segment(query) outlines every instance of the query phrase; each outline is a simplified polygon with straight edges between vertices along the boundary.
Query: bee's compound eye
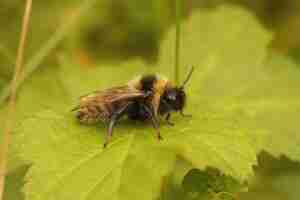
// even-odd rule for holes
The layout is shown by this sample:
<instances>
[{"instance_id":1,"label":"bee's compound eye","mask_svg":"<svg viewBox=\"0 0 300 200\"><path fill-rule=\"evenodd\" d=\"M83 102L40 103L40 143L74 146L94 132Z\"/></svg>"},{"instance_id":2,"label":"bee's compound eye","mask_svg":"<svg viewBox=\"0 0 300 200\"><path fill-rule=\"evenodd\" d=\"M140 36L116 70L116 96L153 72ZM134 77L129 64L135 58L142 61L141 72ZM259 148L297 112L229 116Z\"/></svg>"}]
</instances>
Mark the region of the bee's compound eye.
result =
<instances>
[{"instance_id":1,"label":"bee's compound eye","mask_svg":"<svg viewBox=\"0 0 300 200\"><path fill-rule=\"evenodd\" d=\"M174 101L176 100L176 94L171 93L171 94L168 95L168 99Z\"/></svg>"}]
</instances>

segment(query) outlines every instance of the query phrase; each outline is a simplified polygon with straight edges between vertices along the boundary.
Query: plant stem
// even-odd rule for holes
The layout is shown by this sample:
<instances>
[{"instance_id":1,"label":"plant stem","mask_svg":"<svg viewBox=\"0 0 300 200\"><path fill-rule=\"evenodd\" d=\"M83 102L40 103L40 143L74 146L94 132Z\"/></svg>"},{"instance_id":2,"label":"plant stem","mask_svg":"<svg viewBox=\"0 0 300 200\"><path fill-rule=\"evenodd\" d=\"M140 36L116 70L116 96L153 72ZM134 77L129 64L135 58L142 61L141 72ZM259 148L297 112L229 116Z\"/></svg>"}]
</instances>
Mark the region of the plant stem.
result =
<instances>
[{"instance_id":1,"label":"plant stem","mask_svg":"<svg viewBox=\"0 0 300 200\"><path fill-rule=\"evenodd\" d=\"M176 0L176 10L175 8L176 16L176 27L175 44L175 64L174 68L175 74L175 81L176 85L179 85L180 80L179 74L180 76L180 66L179 68L180 60L180 35L181 29L180 25L181 17L182 6L181 1L183 0Z\"/></svg>"},{"instance_id":2,"label":"plant stem","mask_svg":"<svg viewBox=\"0 0 300 200\"><path fill-rule=\"evenodd\" d=\"M0 183L0 200L3 199L3 196L5 184L5 180L7 168L7 164L8 150L10 142L10 137L12 130L14 126L15 119L16 103L16 97L17 83L20 77L22 69L24 53L25 49L26 38L28 31L32 5L32 0L26 0L26 5L24 14L23 18L22 27L19 45L17 55L14 75L11 84L11 89L8 108L8 112L6 117L6 121L4 133L3 141L0 147Z\"/></svg>"}]
</instances>

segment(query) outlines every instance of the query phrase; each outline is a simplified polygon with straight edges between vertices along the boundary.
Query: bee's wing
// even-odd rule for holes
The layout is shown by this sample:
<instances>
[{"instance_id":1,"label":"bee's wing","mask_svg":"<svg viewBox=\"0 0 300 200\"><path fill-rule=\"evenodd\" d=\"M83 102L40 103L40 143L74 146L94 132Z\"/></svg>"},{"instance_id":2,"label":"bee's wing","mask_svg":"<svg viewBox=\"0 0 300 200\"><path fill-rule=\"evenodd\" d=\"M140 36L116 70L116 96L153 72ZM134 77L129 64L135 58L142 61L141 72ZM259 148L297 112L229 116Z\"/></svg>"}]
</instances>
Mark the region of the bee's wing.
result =
<instances>
[{"instance_id":1,"label":"bee's wing","mask_svg":"<svg viewBox=\"0 0 300 200\"><path fill-rule=\"evenodd\" d=\"M112 88L102 91L97 92L101 98L107 102L111 102L110 103L123 100L127 100L144 97L146 96L144 92L128 86L122 86L120 87L116 87Z\"/></svg>"},{"instance_id":2,"label":"bee's wing","mask_svg":"<svg viewBox=\"0 0 300 200\"><path fill-rule=\"evenodd\" d=\"M145 97L145 93L144 92L128 86L122 86L120 87L115 87L108 89L100 91L96 91L84 96L81 96L80 99L81 104L90 103L92 102L100 104L108 104L113 103L119 101L130 100L132 99Z\"/></svg>"}]
</instances>

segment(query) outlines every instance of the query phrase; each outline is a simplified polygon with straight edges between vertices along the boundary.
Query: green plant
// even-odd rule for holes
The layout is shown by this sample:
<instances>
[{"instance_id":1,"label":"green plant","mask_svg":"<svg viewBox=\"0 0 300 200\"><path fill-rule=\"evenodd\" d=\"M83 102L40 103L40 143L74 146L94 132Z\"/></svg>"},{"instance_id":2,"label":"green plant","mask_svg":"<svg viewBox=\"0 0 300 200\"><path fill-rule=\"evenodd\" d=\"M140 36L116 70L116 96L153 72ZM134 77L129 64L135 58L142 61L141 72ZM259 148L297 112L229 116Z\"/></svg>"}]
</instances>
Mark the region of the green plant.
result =
<instances>
[{"instance_id":1,"label":"green plant","mask_svg":"<svg viewBox=\"0 0 300 200\"><path fill-rule=\"evenodd\" d=\"M300 98L298 89L300 70L298 66L287 58L276 55L268 54L268 45L273 35L265 30L249 12L235 6L226 6L213 10L202 10L192 16L183 24L179 66L195 65L196 69L188 88L188 102L187 111L194 116L190 119L183 119L175 115L173 119L177 126L171 127L162 124L161 131L164 137L163 142L158 142L150 125L130 122L126 120L120 122L115 131L112 144L106 149L102 149L105 128L103 124L95 126L84 126L79 124L69 110L76 104L78 96L94 90L122 84L137 74L148 72L158 72L171 77L175 72L170 70L174 55L174 29L169 32L162 44L158 65L150 66L138 60L130 61L119 66L100 65L89 69L78 66L63 51L59 55L59 66L47 66L34 73L29 81L24 83L20 90L17 104L18 116L18 125L13 134L14 141L11 151L11 174L22 167L31 164L26 174L23 188L25 199L35 200L60 199L176 199L167 191L187 199L207 198L220 199L234 199L240 191L248 187L246 181L250 182L254 176L253 166L257 164L257 154L264 150L277 157L283 154L296 161L300 160L299 137L297 132L299 128ZM193 187L188 184L190 176L198 178L192 185L201 192L194 194ZM19 176L19 182L23 183L23 177ZM211 174L210 168L216 169Z\"/></svg>"}]
</instances>

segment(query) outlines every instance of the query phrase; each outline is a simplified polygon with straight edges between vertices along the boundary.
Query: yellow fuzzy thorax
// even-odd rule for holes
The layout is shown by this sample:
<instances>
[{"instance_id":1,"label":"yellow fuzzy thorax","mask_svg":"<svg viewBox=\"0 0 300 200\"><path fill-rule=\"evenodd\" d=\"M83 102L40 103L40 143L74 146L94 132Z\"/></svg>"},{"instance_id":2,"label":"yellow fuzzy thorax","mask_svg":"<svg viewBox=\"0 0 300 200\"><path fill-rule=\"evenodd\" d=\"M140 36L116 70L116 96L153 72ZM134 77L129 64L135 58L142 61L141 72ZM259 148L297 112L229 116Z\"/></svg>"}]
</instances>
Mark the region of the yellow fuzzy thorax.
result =
<instances>
[{"instance_id":1,"label":"yellow fuzzy thorax","mask_svg":"<svg viewBox=\"0 0 300 200\"><path fill-rule=\"evenodd\" d=\"M160 76L156 75L157 79L153 85L153 90L154 94L151 100L151 103L154 109L155 114L157 117L158 113L158 112L160 101L161 96L162 96L166 89L171 87L171 83L167 78ZM142 76L140 76L130 81L128 84L129 87L134 87L134 88L139 90L142 88L141 81Z\"/></svg>"}]
</instances>

